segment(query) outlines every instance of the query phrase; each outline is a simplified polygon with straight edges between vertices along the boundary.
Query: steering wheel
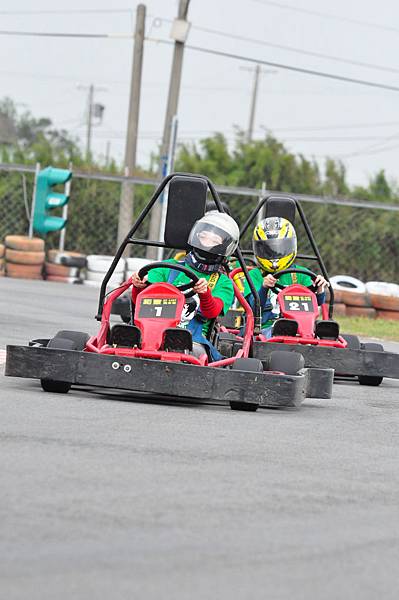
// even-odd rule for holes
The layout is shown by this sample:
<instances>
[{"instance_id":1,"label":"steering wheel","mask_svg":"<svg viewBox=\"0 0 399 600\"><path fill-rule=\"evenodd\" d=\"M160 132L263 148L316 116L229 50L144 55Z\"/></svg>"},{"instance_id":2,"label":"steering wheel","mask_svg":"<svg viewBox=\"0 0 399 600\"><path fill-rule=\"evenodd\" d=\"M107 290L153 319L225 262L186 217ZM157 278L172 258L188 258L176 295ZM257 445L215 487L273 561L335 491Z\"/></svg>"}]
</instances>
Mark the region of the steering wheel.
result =
<instances>
[{"instance_id":1,"label":"steering wheel","mask_svg":"<svg viewBox=\"0 0 399 600\"><path fill-rule=\"evenodd\" d=\"M200 279L190 270L186 267L182 265L162 262L155 262L144 266L138 272L138 276L142 279L146 275L152 270L158 268L166 268L178 271L183 273L190 279L189 283L177 285L173 284L178 289L183 293L186 298L192 297L197 293L192 290L193 285L195 285Z\"/></svg>"},{"instance_id":2,"label":"steering wheel","mask_svg":"<svg viewBox=\"0 0 399 600\"><path fill-rule=\"evenodd\" d=\"M300 268L293 268L289 269L286 269L272 275L278 280L282 275L292 273L298 273L302 274L307 275L312 278L313 284L308 286L305 286L312 292L316 293L318 288L314 284L314 282L317 276L314 272L304 269ZM276 293L284 289L290 285L292 285L292 283L285 285L279 284L281 283L276 282L273 288L269 288Z\"/></svg>"}]
</instances>

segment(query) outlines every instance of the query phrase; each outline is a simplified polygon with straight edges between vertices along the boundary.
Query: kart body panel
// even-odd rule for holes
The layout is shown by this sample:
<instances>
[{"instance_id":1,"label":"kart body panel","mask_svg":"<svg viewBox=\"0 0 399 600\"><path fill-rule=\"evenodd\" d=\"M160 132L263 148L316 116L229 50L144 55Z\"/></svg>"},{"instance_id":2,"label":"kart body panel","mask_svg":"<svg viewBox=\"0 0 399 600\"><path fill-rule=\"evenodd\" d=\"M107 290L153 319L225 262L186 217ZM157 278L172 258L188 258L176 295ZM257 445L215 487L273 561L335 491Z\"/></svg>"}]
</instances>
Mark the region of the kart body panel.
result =
<instances>
[{"instance_id":1,"label":"kart body panel","mask_svg":"<svg viewBox=\"0 0 399 600\"><path fill-rule=\"evenodd\" d=\"M399 379L399 354L390 352L359 349L342 348L331 346L297 343L284 343L284 350L301 353L305 360L305 367L333 368L336 376L367 376ZM282 344L271 340L266 342L255 341L253 345L253 356L265 362L272 351L281 349Z\"/></svg>"},{"instance_id":2,"label":"kart body panel","mask_svg":"<svg viewBox=\"0 0 399 600\"><path fill-rule=\"evenodd\" d=\"M170 399L186 401L190 399L200 402L221 402L227 404L232 401L255 404L267 408L298 408L306 397L331 398L333 374L332 369L304 369L296 375L289 375L271 372L255 373L208 366L200 366L175 362L123 356L113 356L91 352L53 349L39 346L16 346L8 345L7 350L6 368L5 372L6 376L65 381L78 386L82 385L117 389Z\"/></svg>"}]
</instances>

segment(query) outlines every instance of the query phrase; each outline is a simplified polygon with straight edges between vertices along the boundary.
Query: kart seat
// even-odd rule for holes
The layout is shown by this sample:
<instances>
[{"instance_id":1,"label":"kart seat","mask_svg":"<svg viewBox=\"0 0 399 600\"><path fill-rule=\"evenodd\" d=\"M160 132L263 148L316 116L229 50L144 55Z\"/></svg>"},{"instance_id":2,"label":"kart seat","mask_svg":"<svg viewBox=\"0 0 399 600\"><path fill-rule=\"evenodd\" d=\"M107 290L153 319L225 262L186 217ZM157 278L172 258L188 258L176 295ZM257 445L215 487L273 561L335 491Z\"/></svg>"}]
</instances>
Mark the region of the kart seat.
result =
<instances>
[{"instance_id":1,"label":"kart seat","mask_svg":"<svg viewBox=\"0 0 399 600\"><path fill-rule=\"evenodd\" d=\"M277 336L288 336L293 337L297 335L298 331L298 321L291 319L279 318L281 319L276 320L272 328L272 337Z\"/></svg>"},{"instance_id":2,"label":"kart seat","mask_svg":"<svg viewBox=\"0 0 399 600\"><path fill-rule=\"evenodd\" d=\"M111 329L109 335L109 340L108 342L110 346L127 347L132 348L141 346L141 332L139 328L134 325L120 324L115 324Z\"/></svg>"},{"instance_id":3,"label":"kart seat","mask_svg":"<svg viewBox=\"0 0 399 600\"><path fill-rule=\"evenodd\" d=\"M320 339L324 339L337 340L339 336L339 325L337 321L331 320L322 320L316 321L315 330L315 335Z\"/></svg>"},{"instance_id":4,"label":"kart seat","mask_svg":"<svg viewBox=\"0 0 399 600\"><path fill-rule=\"evenodd\" d=\"M193 347L193 342L191 332L188 330L176 327L174 328L169 328L164 331L163 338L162 346L165 351L183 352L187 351L192 353Z\"/></svg>"}]
</instances>

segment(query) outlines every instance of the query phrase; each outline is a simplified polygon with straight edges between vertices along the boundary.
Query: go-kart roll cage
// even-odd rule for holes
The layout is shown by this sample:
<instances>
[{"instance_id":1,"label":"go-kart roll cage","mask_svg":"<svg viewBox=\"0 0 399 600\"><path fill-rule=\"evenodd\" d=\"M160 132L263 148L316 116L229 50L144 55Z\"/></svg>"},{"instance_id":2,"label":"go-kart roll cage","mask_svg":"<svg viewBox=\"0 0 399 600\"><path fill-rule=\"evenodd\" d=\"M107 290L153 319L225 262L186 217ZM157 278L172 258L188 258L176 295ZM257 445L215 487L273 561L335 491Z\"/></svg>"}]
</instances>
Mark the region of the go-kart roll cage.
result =
<instances>
[{"instance_id":1,"label":"go-kart roll cage","mask_svg":"<svg viewBox=\"0 0 399 600\"><path fill-rule=\"evenodd\" d=\"M315 240L312 233L303 210L299 202L295 197L283 194L270 194L260 200L249 216L240 230L240 240L247 231L249 227L255 220L257 216L266 204L272 200L293 202L300 217L309 241L314 252L314 255L297 254L297 258L317 262L325 279L330 283L326 268L322 259ZM329 297L328 318L332 319L333 315L334 295L334 291L331 284L329 286ZM253 255L252 251L242 251L242 255ZM267 216L286 216L282 214L267 214Z\"/></svg>"},{"instance_id":2,"label":"go-kart roll cage","mask_svg":"<svg viewBox=\"0 0 399 600\"><path fill-rule=\"evenodd\" d=\"M149 246L167 248L172 248L164 242L134 238L134 235L166 187L174 177L183 177L189 179L203 180L206 184L209 190L219 212L225 212L222 203L214 185L208 177L196 174L175 172L164 178L155 191L149 202L140 214L118 249L114 258L102 282L99 299L98 310L96 317L97 321L101 321L102 316L107 285L124 251L128 244L135 244L143 246ZM258 335L261 330L261 312L259 296L249 275L241 250L238 246L234 254L237 259L243 271L254 298L254 335ZM186 250L186 246L176 249Z\"/></svg>"}]
</instances>

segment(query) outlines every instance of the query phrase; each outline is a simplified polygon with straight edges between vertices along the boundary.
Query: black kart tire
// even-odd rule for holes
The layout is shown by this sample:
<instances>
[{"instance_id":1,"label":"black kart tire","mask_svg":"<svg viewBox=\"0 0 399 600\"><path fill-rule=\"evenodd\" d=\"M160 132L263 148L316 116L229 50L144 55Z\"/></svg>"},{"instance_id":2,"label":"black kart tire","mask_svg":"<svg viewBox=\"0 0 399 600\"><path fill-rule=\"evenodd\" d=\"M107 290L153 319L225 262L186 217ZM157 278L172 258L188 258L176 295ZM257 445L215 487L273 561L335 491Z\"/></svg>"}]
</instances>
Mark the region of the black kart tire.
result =
<instances>
[{"instance_id":1,"label":"black kart tire","mask_svg":"<svg viewBox=\"0 0 399 600\"><path fill-rule=\"evenodd\" d=\"M258 408L258 405L253 403L248 403L236 401L232 401L231 400L230 405L231 410L247 412L256 412Z\"/></svg>"},{"instance_id":2,"label":"black kart tire","mask_svg":"<svg viewBox=\"0 0 399 600\"><path fill-rule=\"evenodd\" d=\"M71 387L71 383L67 382L60 381L47 379L41 379L41 385L43 390L47 392L60 393L67 393ZM75 343L72 339L63 338L59 336L54 336L56 337L50 339L47 345L47 348L67 350L75 350Z\"/></svg>"},{"instance_id":3,"label":"black kart tire","mask_svg":"<svg viewBox=\"0 0 399 600\"><path fill-rule=\"evenodd\" d=\"M64 339L72 341L75 345L71 348L64 348L67 349L71 349L80 351L84 350L87 342L90 337L87 333L83 332L64 330L60 330L55 336L52 340L59 339ZM47 346L50 347L59 347L57 346Z\"/></svg>"},{"instance_id":4,"label":"black kart tire","mask_svg":"<svg viewBox=\"0 0 399 600\"><path fill-rule=\"evenodd\" d=\"M86 333L73 331L63 330L57 333L54 337L48 341L47 348L67 350L74 350L83 351L90 336ZM58 381L53 380L41 379L41 386L44 391L58 393L67 393L70 389L72 384L68 382Z\"/></svg>"},{"instance_id":5,"label":"black kart tire","mask_svg":"<svg viewBox=\"0 0 399 600\"><path fill-rule=\"evenodd\" d=\"M299 371L304 368L304 357L298 352L293 352L281 350L277 350L270 353L268 364L268 371L279 371L284 373L288 375L297 375Z\"/></svg>"},{"instance_id":6,"label":"black kart tire","mask_svg":"<svg viewBox=\"0 0 399 600\"><path fill-rule=\"evenodd\" d=\"M360 341L358 337L354 335L348 334L343 334L342 336L347 342L347 348L350 349L359 350L361 347Z\"/></svg>"},{"instance_id":7,"label":"black kart tire","mask_svg":"<svg viewBox=\"0 0 399 600\"><path fill-rule=\"evenodd\" d=\"M384 377L372 376L365 376L359 375L358 378L359 384L362 385L377 387L382 383ZM365 350L378 351L385 351L382 345L378 343L373 343L362 343L361 348Z\"/></svg>"},{"instance_id":8,"label":"black kart tire","mask_svg":"<svg viewBox=\"0 0 399 600\"><path fill-rule=\"evenodd\" d=\"M41 379L41 386L43 390L47 392L58 393L66 393L70 390L71 386L71 384L67 382L63 382L50 380Z\"/></svg>"},{"instance_id":9,"label":"black kart tire","mask_svg":"<svg viewBox=\"0 0 399 600\"><path fill-rule=\"evenodd\" d=\"M249 372L263 372L263 366L262 361L252 358L238 358L232 365L232 370L237 370ZM256 412L258 408L258 404L254 403L250 403L235 401L231 401L230 406L232 410L248 412Z\"/></svg>"}]
</instances>

